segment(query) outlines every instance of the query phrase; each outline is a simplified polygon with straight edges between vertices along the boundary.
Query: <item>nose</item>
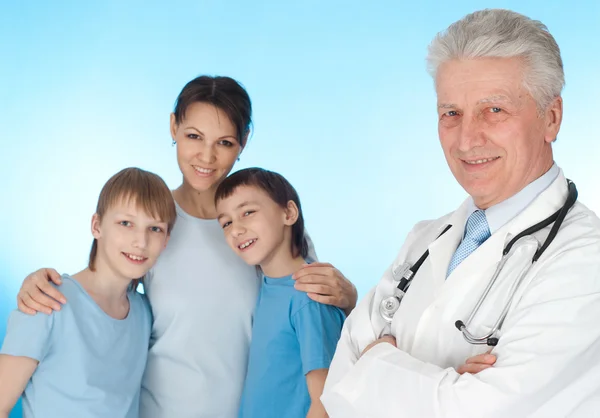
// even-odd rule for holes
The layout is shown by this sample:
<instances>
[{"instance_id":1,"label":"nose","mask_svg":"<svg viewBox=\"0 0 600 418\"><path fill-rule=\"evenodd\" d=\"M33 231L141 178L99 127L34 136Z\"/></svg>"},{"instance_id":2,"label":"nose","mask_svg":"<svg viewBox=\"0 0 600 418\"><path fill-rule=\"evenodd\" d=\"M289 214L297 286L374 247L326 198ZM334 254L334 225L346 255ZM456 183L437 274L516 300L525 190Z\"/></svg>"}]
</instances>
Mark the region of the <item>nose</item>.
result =
<instances>
[{"instance_id":1,"label":"nose","mask_svg":"<svg viewBox=\"0 0 600 418\"><path fill-rule=\"evenodd\" d=\"M215 162L217 157L215 148L213 146L208 140L203 141L200 149L198 153L198 157L200 161L205 162L203 163L211 164Z\"/></svg>"},{"instance_id":2,"label":"nose","mask_svg":"<svg viewBox=\"0 0 600 418\"><path fill-rule=\"evenodd\" d=\"M461 124L459 140L459 150L462 152L467 152L474 148L482 146L485 144L485 138L484 131L482 128L482 122L475 116L468 117L464 116Z\"/></svg>"},{"instance_id":3,"label":"nose","mask_svg":"<svg viewBox=\"0 0 600 418\"><path fill-rule=\"evenodd\" d=\"M246 231L246 230L242 223L241 225L239 222L232 225L231 232L232 237L237 238L238 238L247 232Z\"/></svg>"},{"instance_id":4,"label":"nose","mask_svg":"<svg viewBox=\"0 0 600 418\"><path fill-rule=\"evenodd\" d=\"M148 241L148 231L144 230L142 231L137 231L134 233L132 245L135 248L141 249L145 249L147 247Z\"/></svg>"}]
</instances>

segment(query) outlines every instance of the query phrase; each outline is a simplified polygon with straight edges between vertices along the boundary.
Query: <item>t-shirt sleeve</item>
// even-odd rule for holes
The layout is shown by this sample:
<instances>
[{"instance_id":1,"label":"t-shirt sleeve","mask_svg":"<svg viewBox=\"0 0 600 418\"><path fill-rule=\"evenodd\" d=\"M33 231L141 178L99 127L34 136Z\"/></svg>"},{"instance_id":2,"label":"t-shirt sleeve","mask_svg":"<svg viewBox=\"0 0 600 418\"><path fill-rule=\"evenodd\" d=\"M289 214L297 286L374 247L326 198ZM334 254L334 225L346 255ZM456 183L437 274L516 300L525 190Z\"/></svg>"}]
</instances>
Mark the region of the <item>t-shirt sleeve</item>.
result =
<instances>
[{"instance_id":1,"label":"t-shirt sleeve","mask_svg":"<svg viewBox=\"0 0 600 418\"><path fill-rule=\"evenodd\" d=\"M43 313L38 313L33 316L27 315L15 309L9 316L6 334L0 353L15 356L29 357L39 362L43 360L48 351L50 343L50 335L52 330L55 314L47 315Z\"/></svg>"},{"instance_id":2,"label":"t-shirt sleeve","mask_svg":"<svg viewBox=\"0 0 600 418\"><path fill-rule=\"evenodd\" d=\"M299 343L303 372L305 375L313 370L328 368L333 358L345 317L344 313L339 309L335 307L315 302L310 302L294 313L291 319Z\"/></svg>"}]
</instances>

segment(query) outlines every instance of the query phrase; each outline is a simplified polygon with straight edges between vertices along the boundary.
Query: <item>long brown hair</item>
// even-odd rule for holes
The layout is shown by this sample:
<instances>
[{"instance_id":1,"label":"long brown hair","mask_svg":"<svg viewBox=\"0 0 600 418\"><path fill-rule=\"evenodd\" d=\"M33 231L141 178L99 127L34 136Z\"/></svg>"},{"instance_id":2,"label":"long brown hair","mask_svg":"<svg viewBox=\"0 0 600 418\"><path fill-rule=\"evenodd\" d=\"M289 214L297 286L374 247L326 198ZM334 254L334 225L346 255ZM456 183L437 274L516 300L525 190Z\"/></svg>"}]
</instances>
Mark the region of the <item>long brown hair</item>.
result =
<instances>
[{"instance_id":1,"label":"long brown hair","mask_svg":"<svg viewBox=\"0 0 600 418\"><path fill-rule=\"evenodd\" d=\"M167 235L171 232L176 220L176 207L170 190L162 178L155 174L135 167L131 167L122 170L110 178L101 190L98 201L96 211L97 216L101 220L109 208L122 201L132 202L145 211L149 215L168 224ZM88 268L94 272L98 248L98 241L94 238L89 257ZM136 290L143 277L132 281L132 289Z\"/></svg>"}]
</instances>

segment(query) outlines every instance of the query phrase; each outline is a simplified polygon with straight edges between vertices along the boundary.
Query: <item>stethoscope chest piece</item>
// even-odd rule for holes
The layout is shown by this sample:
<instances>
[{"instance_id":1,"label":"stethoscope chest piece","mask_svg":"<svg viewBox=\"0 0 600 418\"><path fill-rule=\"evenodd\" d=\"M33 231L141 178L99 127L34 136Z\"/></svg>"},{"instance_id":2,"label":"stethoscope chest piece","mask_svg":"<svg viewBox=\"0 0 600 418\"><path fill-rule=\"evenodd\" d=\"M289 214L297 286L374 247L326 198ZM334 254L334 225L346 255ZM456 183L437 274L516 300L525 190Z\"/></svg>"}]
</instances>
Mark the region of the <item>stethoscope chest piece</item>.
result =
<instances>
[{"instance_id":1,"label":"stethoscope chest piece","mask_svg":"<svg viewBox=\"0 0 600 418\"><path fill-rule=\"evenodd\" d=\"M380 304L379 309L381 315L384 320L388 323L392 322L395 314L398 310L400 306L404 293L398 289L395 289L394 295L383 299Z\"/></svg>"},{"instance_id":2,"label":"stethoscope chest piece","mask_svg":"<svg viewBox=\"0 0 600 418\"><path fill-rule=\"evenodd\" d=\"M395 296L391 296L382 300L380 306L379 310L382 317L387 323L391 323L393 319L394 315L399 308L400 302Z\"/></svg>"},{"instance_id":3,"label":"stethoscope chest piece","mask_svg":"<svg viewBox=\"0 0 600 418\"><path fill-rule=\"evenodd\" d=\"M392 279L397 284L394 290L393 295L383 299L380 304L379 309L380 315L387 323L391 324L395 314L398 310L405 293L401 288L400 290L402 279L406 282L406 278L411 276L410 272L411 264L405 262L392 269Z\"/></svg>"}]
</instances>

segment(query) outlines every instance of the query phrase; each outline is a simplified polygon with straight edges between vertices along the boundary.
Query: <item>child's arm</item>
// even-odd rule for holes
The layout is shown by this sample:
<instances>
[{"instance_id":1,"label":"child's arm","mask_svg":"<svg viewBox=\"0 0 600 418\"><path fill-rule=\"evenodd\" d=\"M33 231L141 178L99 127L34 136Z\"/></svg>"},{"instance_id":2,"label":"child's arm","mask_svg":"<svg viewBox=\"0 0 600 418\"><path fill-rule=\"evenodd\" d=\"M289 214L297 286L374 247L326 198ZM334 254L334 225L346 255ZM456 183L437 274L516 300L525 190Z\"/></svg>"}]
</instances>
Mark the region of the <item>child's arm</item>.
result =
<instances>
[{"instance_id":1,"label":"child's arm","mask_svg":"<svg viewBox=\"0 0 600 418\"><path fill-rule=\"evenodd\" d=\"M307 418L318 418L327 417L326 411L320 400L330 364L338 342L345 317L344 313L337 308L312 301L307 302L305 295L302 300L303 305L292 314L291 321L294 328L299 345L303 372L306 378L311 404Z\"/></svg>"},{"instance_id":2,"label":"child's arm","mask_svg":"<svg viewBox=\"0 0 600 418\"><path fill-rule=\"evenodd\" d=\"M0 418L6 418L25 389L29 380L47 353L50 343L50 336L56 314L48 315L40 313L30 316L18 311L13 311L9 317L6 334L0 352Z\"/></svg>"},{"instance_id":3,"label":"child's arm","mask_svg":"<svg viewBox=\"0 0 600 418\"><path fill-rule=\"evenodd\" d=\"M324 386L328 371L328 369L317 369L309 372L306 376L307 385L311 401L311 405L306 418L327 418L328 416L325 409L320 400L321 395L323 391Z\"/></svg>"},{"instance_id":4,"label":"child's arm","mask_svg":"<svg viewBox=\"0 0 600 418\"><path fill-rule=\"evenodd\" d=\"M0 354L0 418L7 418L10 412L22 394L28 382L38 365L38 361L27 357L18 357L4 354Z\"/></svg>"}]
</instances>

